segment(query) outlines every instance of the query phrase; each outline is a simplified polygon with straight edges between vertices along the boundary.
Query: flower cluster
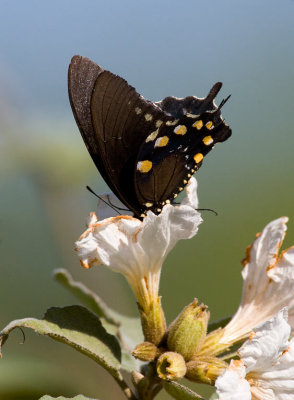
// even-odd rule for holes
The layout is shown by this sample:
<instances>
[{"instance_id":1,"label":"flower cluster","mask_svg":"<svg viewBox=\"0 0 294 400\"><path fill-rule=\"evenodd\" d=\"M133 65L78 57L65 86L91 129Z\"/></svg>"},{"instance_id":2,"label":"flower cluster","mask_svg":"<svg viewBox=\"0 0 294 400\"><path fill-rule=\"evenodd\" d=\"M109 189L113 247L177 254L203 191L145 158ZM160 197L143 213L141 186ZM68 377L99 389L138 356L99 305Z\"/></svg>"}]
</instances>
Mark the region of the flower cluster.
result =
<instances>
[{"instance_id":1,"label":"flower cluster","mask_svg":"<svg viewBox=\"0 0 294 400\"><path fill-rule=\"evenodd\" d=\"M161 213L155 216L150 210L142 221L128 215L112 216L104 202L99 200L97 213L91 213L88 223L88 227L75 245L83 267L89 268L95 265L104 265L125 276L137 299L145 341L134 348L133 355L141 360L157 363L157 374L160 379L175 380L184 376L190 380L215 385L219 400L269 400L273 399L284 400L294 399L294 340L289 338L294 325L294 246L278 254L285 235L287 218L283 217L273 221L266 226L247 250L243 265L242 276L244 280L242 298L238 310L226 326L207 334L209 315L204 305L199 305L196 300L186 307L170 326L166 327L165 319L158 294L161 269L164 260L178 240L192 238L197 232L202 219L198 211L197 182L192 177L186 189L186 196L180 205L165 204ZM243 343L236 354L230 355L229 348L239 343ZM111 204L121 207L119 200L110 195L102 199L110 199Z\"/></svg>"},{"instance_id":2,"label":"flower cluster","mask_svg":"<svg viewBox=\"0 0 294 400\"><path fill-rule=\"evenodd\" d=\"M187 195L179 206L168 204L164 206L161 213L157 215L150 211L147 212L147 216L142 221L129 215L110 217L109 210L113 210L105 205L105 201L99 201L97 214L91 212L88 224L88 228L77 241L76 248L83 267L89 268L95 265L105 265L114 271L119 272L125 276L137 299L144 333L146 340L159 344L166 331L165 320L162 311L158 294L161 269L164 260L168 254L179 240L191 238L197 233L199 225L202 221L200 213L196 210L198 206L198 201L196 192L197 188L196 180L192 178L186 190ZM108 195L101 199L109 201L116 206L123 207L113 195Z\"/></svg>"}]
</instances>

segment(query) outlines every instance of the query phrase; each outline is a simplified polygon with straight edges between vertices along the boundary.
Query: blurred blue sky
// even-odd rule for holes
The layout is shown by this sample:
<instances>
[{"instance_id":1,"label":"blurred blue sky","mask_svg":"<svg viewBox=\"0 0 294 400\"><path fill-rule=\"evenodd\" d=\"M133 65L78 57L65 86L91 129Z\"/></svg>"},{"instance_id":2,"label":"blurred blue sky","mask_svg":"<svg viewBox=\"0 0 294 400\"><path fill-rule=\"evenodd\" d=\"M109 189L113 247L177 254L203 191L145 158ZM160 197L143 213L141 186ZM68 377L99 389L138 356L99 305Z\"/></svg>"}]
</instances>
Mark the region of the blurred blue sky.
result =
<instances>
[{"instance_id":1,"label":"blurred blue sky","mask_svg":"<svg viewBox=\"0 0 294 400\"><path fill-rule=\"evenodd\" d=\"M180 2L175 0L123 1L66 0L19 1L1 0L0 55L1 86L11 89L18 107L30 113L52 113L53 108L58 115L68 114L66 71L72 55L80 54L91 58L106 68L125 77L147 97L157 101L167 95L184 96L188 94L198 94L204 96L211 85L218 80L224 81L224 95L233 92L233 105L239 100L239 108L245 104L241 100L252 94L256 99L254 109L261 103L262 97L276 89L281 98L292 82L284 78L293 73L294 56L292 42L294 30L293 18L294 2L290 0L205 1L187 0Z\"/></svg>"}]
</instances>

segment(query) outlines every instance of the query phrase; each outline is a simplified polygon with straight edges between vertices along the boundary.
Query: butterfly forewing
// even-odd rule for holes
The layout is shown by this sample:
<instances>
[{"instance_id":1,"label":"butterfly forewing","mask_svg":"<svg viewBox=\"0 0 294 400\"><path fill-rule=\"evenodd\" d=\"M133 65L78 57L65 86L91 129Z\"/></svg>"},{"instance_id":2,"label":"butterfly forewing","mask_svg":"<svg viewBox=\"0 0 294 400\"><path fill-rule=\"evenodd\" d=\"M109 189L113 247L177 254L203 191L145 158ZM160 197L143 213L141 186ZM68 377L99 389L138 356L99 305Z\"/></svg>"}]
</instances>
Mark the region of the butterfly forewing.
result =
<instances>
[{"instance_id":1,"label":"butterfly forewing","mask_svg":"<svg viewBox=\"0 0 294 400\"><path fill-rule=\"evenodd\" d=\"M98 75L102 73L104 70L87 58L79 56L74 56L71 61L68 72L68 89L70 102L76 122L90 154L98 151L95 132L92 123L90 105L92 93ZM102 164L97 165L98 169L102 168Z\"/></svg>"},{"instance_id":2,"label":"butterfly forewing","mask_svg":"<svg viewBox=\"0 0 294 400\"><path fill-rule=\"evenodd\" d=\"M71 61L68 72L68 87L70 103L72 108L75 119L86 146L97 168L112 191L114 191L114 188L110 179L109 179L105 170L103 162L99 156L99 150L97 140L97 133L96 133L92 123L91 108L91 102L92 94L97 77L105 70L87 58L79 56L74 56Z\"/></svg>"},{"instance_id":3,"label":"butterfly forewing","mask_svg":"<svg viewBox=\"0 0 294 400\"><path fill-rule=\"evenodd\" d=\"M107 179L111 181L111 187L118 198L139 216L143 205L138 201L135 190L134 175L134 167L139 150L142 143L151 132L156 129L156 121L166 118L165 113L153 103L146 100L141 96L123 79L107 71L99 75L96 80L91 99L91 108L92 122L96 137L95 138L98 151L93 158L95 162L96 156L102 163Z\"/></svg>"}]
</instances>

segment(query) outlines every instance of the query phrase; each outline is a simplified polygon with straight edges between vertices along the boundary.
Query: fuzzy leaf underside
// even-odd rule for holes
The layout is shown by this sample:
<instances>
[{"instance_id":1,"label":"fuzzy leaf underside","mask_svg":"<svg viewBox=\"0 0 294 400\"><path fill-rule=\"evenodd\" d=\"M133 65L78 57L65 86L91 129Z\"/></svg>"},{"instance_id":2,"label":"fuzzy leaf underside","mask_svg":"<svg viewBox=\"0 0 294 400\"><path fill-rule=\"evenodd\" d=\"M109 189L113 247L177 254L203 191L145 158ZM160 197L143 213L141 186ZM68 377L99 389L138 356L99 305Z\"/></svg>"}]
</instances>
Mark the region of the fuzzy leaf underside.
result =
<instances>
[{"instance_id":1,"label":"fuzzy leaf underside","mask_svg":"<svg viewBox=\"0 0 294 400\"><path fill-rule=\"evenodd\" d=\"M11 331L17 328L28 328L34 330L36 333L50 337L57 341L61 342L70 346L89 357L106 369L114 376L120 379L120 375L119 371L121 358L121 349L116 337L108 333L102 325L98 317L84 307L80 306L70 306L62 308L54 307L47 310L43 318L44 319L26 318L13 321L4 328L0 333L0 357L1 355L1 348L7 339Z\"/></svg>"},{"instance_id":2,"label":"fuzzy leaf underside","mask_svg":"<svg viewBox=\"0 0 294 400\"><path fill-rule=\"evenodd\" d=\"M185 386L173 381L166 381L162 383L165 390L169 395L178 400L193 400L198 399L204 400L201 396L194 392L192 390Z\"/></svg>"}]
</instances>

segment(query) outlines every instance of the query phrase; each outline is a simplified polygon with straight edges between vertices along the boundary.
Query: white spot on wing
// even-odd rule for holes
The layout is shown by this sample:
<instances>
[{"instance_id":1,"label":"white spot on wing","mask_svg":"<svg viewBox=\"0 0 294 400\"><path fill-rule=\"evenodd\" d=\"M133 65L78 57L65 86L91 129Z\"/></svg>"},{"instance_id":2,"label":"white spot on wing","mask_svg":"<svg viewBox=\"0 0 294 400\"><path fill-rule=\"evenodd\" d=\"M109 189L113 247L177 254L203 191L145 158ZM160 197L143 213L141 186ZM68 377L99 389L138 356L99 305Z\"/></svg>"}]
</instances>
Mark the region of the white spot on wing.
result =
<instances>
[{"instance_id":1,"label":"white spot on wing","mask_svg":"<svg viewBox=\"0 0 294 400\"><path fill-rule=\"evenodd\" d=\"M151 141L155 140L159 132L159 129L157 129L157 130L153 132L146 138L145 142L147 143Z\"/></svg>"},{"instance_id":2,"label":"white spot on wing","mask_svg":"<svg viewBox=\"0 0 294 400\"><path fill-rule=\"evenodd\" d=\"M178 119L176 120L172 120L166 121L166 125L169 126L173 126L177 124L179 120Z\"/></svg>"},{"instance_id":3,"label":"white spot on wing","mask_svg":"<svg viewBox=\"0 0 294 400\"><path fill-rule=\"evenodd\" d=\"M146 115L144 116L146 121L150 121L154 118L153 117L150 113L146 113L148 114L144 114Z\"/></svg>"}]
</instances>

